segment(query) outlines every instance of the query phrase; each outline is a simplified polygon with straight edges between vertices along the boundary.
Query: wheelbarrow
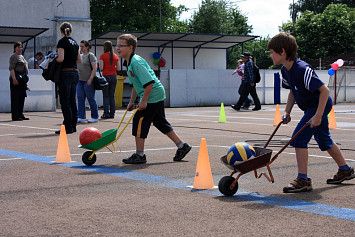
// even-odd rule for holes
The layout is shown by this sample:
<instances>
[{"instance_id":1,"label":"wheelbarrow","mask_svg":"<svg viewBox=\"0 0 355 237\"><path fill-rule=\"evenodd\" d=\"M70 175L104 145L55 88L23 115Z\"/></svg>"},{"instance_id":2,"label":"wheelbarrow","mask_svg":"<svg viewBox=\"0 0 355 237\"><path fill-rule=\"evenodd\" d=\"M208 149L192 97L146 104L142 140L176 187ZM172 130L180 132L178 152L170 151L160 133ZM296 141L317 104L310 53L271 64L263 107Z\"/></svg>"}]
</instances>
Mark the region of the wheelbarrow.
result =
<instances>
[{"instance_id":1,"label":"wheelbarrow","mask_svg":"<svg viewBox=\"0 0 355 237\"><path fill-rule=\"evenodd\" d=\"M276 159L288 146L305 128L311 124L310 122L307 122L276 154L272 158L272 150L266 148L269 144L271 140L279 128L286 120L282 120L277 126L266 143L263 148L259 147L254 147L256 155L256 157L235 165L228 164L227 159L227 155L220 158L223 164L224 164L233 171L229 176L225 176L221 178L218 185L219 191L226 196L233 196L237 192L238 188L238 181L241 176L251 171L254 171L255 177L258 179L263 176L270 182L272 183L274 182L274 178L271 171L270 166ZM267 167L268 174L263 172L258 175L257 169L264 168L262 167ZM237 173L239 173L235 179L233 175Z\"/></svg>"},{"instance_id":2,"label":"wheelbarrow","mask_svg":"<svg viewBox=\"0 0 355 237\"><path fill-rule=\"evenodd\" d=\"M86 151L82 156L82 161L85 165L89 166L93 165L96 161L96 155L95 153L102 149L106 148L110 150L111 152L115 152L116 150L114 145L120 137L134 116L138 109L136 109L128 120L127 122L118 135L117 134L120 127L126 115L128 110L126 110L119 123L117 127L118 128L108 130L101 134L102 136L101 138L85 145L80 145L77 147L90 150L91 151Z\"/></svg>"}]
</instances>

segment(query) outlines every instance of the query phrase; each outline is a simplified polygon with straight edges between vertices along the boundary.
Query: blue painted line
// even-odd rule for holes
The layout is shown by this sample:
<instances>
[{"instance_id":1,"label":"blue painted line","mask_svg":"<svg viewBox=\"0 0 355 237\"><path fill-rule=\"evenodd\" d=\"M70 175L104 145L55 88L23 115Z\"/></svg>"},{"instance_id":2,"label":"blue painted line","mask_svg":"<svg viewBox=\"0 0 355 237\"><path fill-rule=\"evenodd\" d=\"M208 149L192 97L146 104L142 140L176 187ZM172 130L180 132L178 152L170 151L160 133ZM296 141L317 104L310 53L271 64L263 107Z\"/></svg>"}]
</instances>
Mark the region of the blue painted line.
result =
<instances>
[{"instance_id":1,"label":"blue painted line","mask_svg":"<svg viewBox=\"0 0 355 237\"><path fill-rule=\"evenodd\" d=\"M4 149L0 149L0 155L34 161L44 163L57 165L66 167L73 168L115 176L132 180L154 184L167 187L196 192L217 196L222 196L217 189L203 190L196 190L186 187L192 184L185 181L159 176L141 173L128 170L96 165L92 166L86 166L79 162L61 163L53 163L54 158L43 156L8 150ZM298 211L328 216L353 221L355 221L355 210L353 209L339 207L323 204L279 197L243 191L238 190L237 195L228 198L244 201L248 201L268 205L280 207Z\"/></svg>"}]
</instances>

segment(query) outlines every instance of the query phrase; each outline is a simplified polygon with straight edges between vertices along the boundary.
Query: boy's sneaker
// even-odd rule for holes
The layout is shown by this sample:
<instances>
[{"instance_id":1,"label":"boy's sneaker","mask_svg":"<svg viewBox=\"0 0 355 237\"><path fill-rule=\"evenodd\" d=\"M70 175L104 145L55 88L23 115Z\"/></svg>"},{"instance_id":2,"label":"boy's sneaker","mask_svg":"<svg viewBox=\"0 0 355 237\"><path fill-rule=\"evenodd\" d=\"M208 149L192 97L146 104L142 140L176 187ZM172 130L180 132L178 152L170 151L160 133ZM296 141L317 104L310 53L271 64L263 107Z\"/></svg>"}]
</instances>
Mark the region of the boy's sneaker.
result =
<instances>
[{"instance_id":1,"label":"boy's sneaker","mask_svg":"<svg viewBox=\"0 0 355 237\"><path fill-rule=\"evenodd\" d=\"M143 156L139 156L139 155L135 153L130 157L125 158L121 161L127 164L142 164L147 162L146 159L146 155L144 154Z\"/></svg>"},{"instance_id":2,"label":"boy's sneaker","mask_svg":"<svg viewBox=\"0 0 355 237\"><path fill-rule=\"evenodd\" d=\"M191 149L192 148L189 144L185 143L184 143L182 148L178 148L178 150L177 150L174 158L172 159L175 161L181 161L187 154Z\"/></svg>"},{"instance_id":3,"label":"boy's sneaker","mask_svg":"<svg viewBox=\"0 0 355 237\"><path fill-rule=\"evenodd\" d=\"M345 180L349 180L355 178L354 168L350 168L349 170L345 171L338 170L337 174L334 175L333 179L327 179L327 184L339 184L343 182Z\"/></svg>"},{"instance_id":4,"label":"boy's sneaker","mask_svg":"<svg viewBox=\"0 0 355 237\"><path fill-rule=\"evenodd\" d=\"M290 183L288 187L284 187L283 190L284 193L293 193L302 192L311 191L312 189L312 185L311 180L309 177L308 180L303 179L299 178L297 178L291 183Z\"/></svg>"}]
</instances>

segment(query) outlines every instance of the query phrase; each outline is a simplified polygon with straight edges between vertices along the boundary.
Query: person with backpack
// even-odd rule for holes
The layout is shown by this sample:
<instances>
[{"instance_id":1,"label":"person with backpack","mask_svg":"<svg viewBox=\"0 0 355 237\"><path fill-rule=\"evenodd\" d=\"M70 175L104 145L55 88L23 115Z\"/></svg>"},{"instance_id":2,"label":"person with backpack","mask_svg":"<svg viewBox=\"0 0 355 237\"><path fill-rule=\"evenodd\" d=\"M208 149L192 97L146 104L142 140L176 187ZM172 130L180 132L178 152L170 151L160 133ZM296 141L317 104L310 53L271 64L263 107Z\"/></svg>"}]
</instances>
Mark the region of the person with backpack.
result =
<instances>
[{"instance_id":1,"label":"person with backpack","mask_svg":"<svg viewBox=\"0 0 355 237\"><path fill-rule=\"evenodd\" d=\"M254 65L252 61L251 62L251 57L250 53L246 52L245 53L241 55L244 62L245 67L244 72L243 88L240 94L239 100L238 100L237 104L233 105L231 105L232 108L238 111L239 111L242 105L250 93L252 97L255 104L255 107L251 110L256 111L257 111L261 109L261 105L256 90L256 76L254 76Z\"/></svg>"}]
</instances>

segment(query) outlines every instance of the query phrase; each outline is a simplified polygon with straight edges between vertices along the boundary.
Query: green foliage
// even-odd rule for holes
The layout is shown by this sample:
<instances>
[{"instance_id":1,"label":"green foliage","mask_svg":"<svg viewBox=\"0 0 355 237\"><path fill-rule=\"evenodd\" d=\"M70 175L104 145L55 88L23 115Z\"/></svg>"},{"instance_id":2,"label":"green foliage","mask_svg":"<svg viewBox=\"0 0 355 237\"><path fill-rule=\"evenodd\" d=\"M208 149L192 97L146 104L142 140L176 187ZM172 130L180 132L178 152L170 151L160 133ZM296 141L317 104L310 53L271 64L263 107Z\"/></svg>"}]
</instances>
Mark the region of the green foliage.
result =
<instances>
[{"instance_id":1,"label":"green foliage","mask_svg":"<svg viewBox=\"0 0 355 237\"><path fill-rule=\"evenodd\" d=\"M198 33L219 34L223 34L244 35L249 34L252 30L252 26L247 25L247 17L240 12L238 8L229 8L229 1L221 0L203 0L198 11L194 12L189 24L189 28L191 32Z\"/></svg>"},{"instance_id":2,"label":"green foliage","mask_svg":"<svg viewBox=\"0 0 355 237\"><path fill-rule=\"evenodd\" d=\"M92 36L95 37L107 31L131 31L154 32L160 32L160 1L156 0L147 0L143 1L137 0L90 0L90 8L91 18L93 19L92 26ZM178 18L182 12L187 9L183 6L175 7L170 4L170 0L161 0L162 30L164 32L187 32L187 23L178 21Z\"/></svg>"},{"instance_id":3,"label":"green foliage","mask_svg":"<svg viewBox=\"0 0 355 237\"><path fill-rule=\"evenodd\" d=\"M354 31L355 27L355 12L354 8L350 8L344 4L330 4L325 8L324 12L317 14L313 12L306 10L296 22L295 26L296 30L296 37L299 47L298 54L299 52L299 57L307 61L328 56L335 56L342 53L354 52L355 46L355 35ZM289 22L284 24L281 28L284 31L293 32Z\"/></svg>"}]
</instances>

